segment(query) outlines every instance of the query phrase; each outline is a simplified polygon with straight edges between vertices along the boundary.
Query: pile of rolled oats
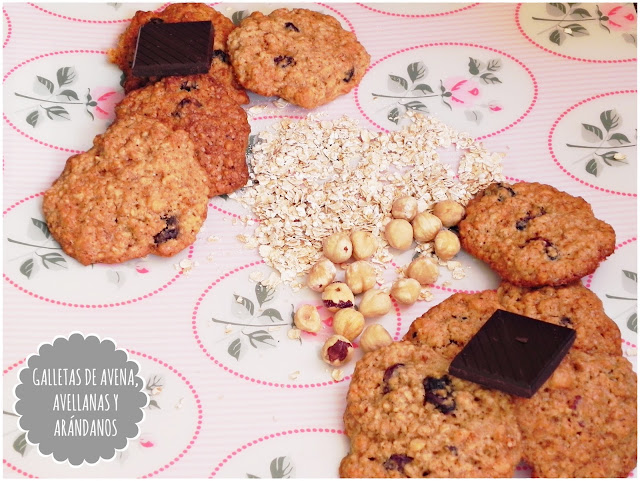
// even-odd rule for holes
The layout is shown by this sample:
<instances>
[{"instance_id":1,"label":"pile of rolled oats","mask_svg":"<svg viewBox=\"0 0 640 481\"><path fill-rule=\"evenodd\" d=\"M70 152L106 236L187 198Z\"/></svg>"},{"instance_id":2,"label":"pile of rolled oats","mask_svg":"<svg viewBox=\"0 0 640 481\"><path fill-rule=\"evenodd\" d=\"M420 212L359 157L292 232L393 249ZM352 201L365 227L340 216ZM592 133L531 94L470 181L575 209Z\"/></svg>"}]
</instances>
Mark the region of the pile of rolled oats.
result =
<instances>
[{"instance_id":1,"label":"pile of rolled oats","mask_svg":"<svg viewBox=\"0 0 640 481\"><path fill-rule=\"evenodd\" d=\"M491 153L467 134L457 132L436 119L411 112L409 125L397 132L377 133L361 128L356 120L344 117L331 121L311 117L301 120L283 120L273 126L273 130L260 133L249 157L251 174L247 187L229 196L249 208L260 221L253 236L245 239L247 248L257 248L267 264L278 270L284 282L299 287L301 278L322 255L322 240L334 232L356 229L369 231L381 239L381 244L371 261L381 266L392 259L383 235L384 227L391 219L391 206L395 198L404 194L417 198L420 210L430 209L435 202L451 199L465 205L474 194L491 183L502 180L502 154ZM438 149L446 149L452 146L462 152L457 173L448 165L440 160ZM430 251L430 245L417 246L418 251Z\"/></svg>"}]
</instances>

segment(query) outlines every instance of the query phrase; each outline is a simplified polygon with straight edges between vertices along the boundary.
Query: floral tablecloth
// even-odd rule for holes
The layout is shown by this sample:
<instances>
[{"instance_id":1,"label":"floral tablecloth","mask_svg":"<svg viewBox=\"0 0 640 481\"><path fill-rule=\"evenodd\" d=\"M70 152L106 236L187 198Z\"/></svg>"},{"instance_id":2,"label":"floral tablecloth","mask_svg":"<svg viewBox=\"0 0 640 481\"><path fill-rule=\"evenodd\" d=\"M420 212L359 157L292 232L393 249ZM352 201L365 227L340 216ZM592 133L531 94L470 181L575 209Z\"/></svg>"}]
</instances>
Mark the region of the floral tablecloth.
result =
<instances>
[{"instance_id":1,"label":"floral tablecloth","mask_svg":"<svg viewBox=\"0 0 640 481\"><path fill-rule=\"evenodd\" d=\"M150 257L117 265L82 266L64 254L49 234L41 210L42 194L60 173L68 156L90 147L93 136L105 130L122 95L119 70L107 62L105 54L136 10L162 8L162 4L6 3L3 7L3 215L4 339L3 470L6 477L334 477L348 444L341 421L352 363L345 369L346 379L337 383L317 353L330 331L330 313L322 311L326 326L320 334L291 341L287 336L295 306L319 300L306 289L294 293L284 285L269 289L252 280L272 273L255 250L245 249L236 236L251 233L256 226L250 214L232 199L212 198L206 222L193 246L171 259ZM332 15L356 35L372 56L371 66L357 90L317 110L331 119L344 114L358 119L364 128L389 131L403 127L402 114L408 110L428 113L483 141L491 151L505 152L504 173L511 180L541 181L590 201L597 216L612 224L617 234L617 251L583 282L603 300L606 311L620 326L626 355L636 364L637 328L637 210L636 14L632 4L408 4L312 3L304 6ZM140 363L150 400L141 436L111 462L75 469L40 456L24 439L12 410L17 373L39 344L75 331L111 338ZM457 291L475 291L497 286L498 278L463 252L458 255L468 274L460 281L444 277L433 288L434 300L394 309L380 321L399 340L415 317ZM303 117L307 111L253 95L249 107L253 135L284 117ZM236 22L255 9L267 13L284 4L210 4Z\"/></svg>"}]
</instances>

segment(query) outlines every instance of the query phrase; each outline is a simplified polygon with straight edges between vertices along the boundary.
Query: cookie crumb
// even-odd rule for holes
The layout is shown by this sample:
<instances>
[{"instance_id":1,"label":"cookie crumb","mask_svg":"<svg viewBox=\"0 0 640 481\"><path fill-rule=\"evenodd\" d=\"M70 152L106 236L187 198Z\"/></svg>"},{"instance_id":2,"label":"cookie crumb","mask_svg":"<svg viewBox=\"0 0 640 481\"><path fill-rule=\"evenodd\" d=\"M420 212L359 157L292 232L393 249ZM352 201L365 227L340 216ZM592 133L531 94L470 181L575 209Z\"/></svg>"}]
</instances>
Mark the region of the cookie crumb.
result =
<instances>
[{"instance_id":1,"label":"cookie crumb","mask_svg":"<svg viewBox=\"0 0 640 481\"><path fill-rule=\"evenodd\" d=\"M337 382L342 381L344 378L344 371L340 369L334 369L331 373L331 377Z\"/></svg>"},{"instance_id":2,"label":"cookie crumb","mask_svg":"<svg viewBox=\"0 0 640 481\"><path fill-rule=\"evenodd\" d=\"M301 335L301 331L300 330L296 328L291 328L287 333L287 337L292 340L296 340L300 339Z\"/></svg>"},{"instance_id":3,"label":"cookie crumb","mask_svg":"<svg viewBox=\"0 0 640 481\"><path fill-rule=\"evenodd\" d=\"M289 378L292 380L296 380L299 376L300 375L300 371L298 370L289 374Z\"/></svg>"},{"instance_id":4,"label":"cookie crumb","mask_svg":"<svg viewBox=\"0 0 640 481\"><path fill-rule=\"evenodd\" d=\"M249 274L249 279L254 282L261 282L264 278L264 273L260 271L254 271Z\"/></svg>"}]
</instances>

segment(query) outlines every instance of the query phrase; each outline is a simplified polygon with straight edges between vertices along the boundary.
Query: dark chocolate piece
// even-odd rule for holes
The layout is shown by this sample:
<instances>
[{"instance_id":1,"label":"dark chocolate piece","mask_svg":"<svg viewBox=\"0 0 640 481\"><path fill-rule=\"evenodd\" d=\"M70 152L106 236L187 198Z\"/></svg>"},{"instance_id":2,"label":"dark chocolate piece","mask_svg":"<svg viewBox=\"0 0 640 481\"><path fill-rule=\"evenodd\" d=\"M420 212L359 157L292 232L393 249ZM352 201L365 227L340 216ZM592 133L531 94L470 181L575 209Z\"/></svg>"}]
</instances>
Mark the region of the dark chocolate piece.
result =
<instances>
[{"instance_id":1,"label":"dark chocolate piece","mask_svg":"<svg viewBox=\"0 0 640 481\"><path fill-rule=\"evenodd\" d=\"M140 28L132 70L133 75L139 77L187 75L206 73L210 69L213 53L212 45L214 32L212 21L203 21L201 22L154 23L147 23Z\"/></svg>"},{"instance_id":2,"label":"dark chocolate piece","mask_svg":"<svg viewBox=\"0 0 640 481\"><path fill-rule=\"evenodd\" d=\"M575 330L501 310L497 310L454 359L449 368L450 374L479 384L483 386L500 390L517 396L530 398L551 375L562 360L574 342L576 334Z\"/></svg>"}]
</instances>

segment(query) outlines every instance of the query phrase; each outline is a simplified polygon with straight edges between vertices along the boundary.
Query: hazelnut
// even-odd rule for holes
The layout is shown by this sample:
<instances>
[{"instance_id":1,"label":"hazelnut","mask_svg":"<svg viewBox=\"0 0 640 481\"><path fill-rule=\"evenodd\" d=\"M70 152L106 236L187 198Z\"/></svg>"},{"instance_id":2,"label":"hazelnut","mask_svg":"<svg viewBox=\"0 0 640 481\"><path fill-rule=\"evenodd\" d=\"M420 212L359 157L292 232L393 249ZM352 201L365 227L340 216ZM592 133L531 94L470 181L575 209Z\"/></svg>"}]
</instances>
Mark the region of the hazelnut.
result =
<instances>
[{"instance_id":1,"label":"hazelnut","mask_svg":"<svg viewBox=\"0 0 640 481\"><path fill-rule=\"evenodd\" d=\"M333 328L335 333L344 337L351 341L358 337L360 335L364 328L365 323L364 316L353 308L345 308L347 309L342 309L336 312L333 317Z\"/></svg>"},{"instance_id":2,"label":"hazelnut","mask_svg":"<svg viewBox=\"0 0 640 481\"><path fill-rule=\"evenodd\" d=\"M364 293L359 305L359 312L365 317L375 317L387 314L392 309L392 302L390 296L385 292L378 289L370 289Z\"/></svg>"},{"instance_id":3,"label":"hazelnut","mask_svg":"<svg viewBox=\"0 0 640 481\"><path fill-rule=\"evenodd\" d=\"M322 293L322 300L325 307L332 312L336 312L341 309L353 307L354 303L354 296L347 284L340 282L334 282L325 287Z\"/></svg>"},{"instance_id":4,"label":"hazelnut","mask_svg":"<svg viewBox=\"0 0 640 481\"><path fill-rule=\"evenodd\" d=\"M407 220L401 219L393 219L385 226L385 237L390 246L397 249L404 250L408 249L412 244L414 235L412 226Z\"/></svg>"},{"instance_id":5,"label":"hazelnut","mask_svg":"<svg viewBox=\"0 0 640 481\"><path fill-rule=\"evenodd\" d=\"M294 315L294 323L297 328L303 331L317 333L321 328L321 321L320 316L315 306L306 304L297 309Z\"/></svg>"},{"instance_id":6,"label":"hazelnut","mask_svg":"<svg viewBox=\"0 0 640 481\"><path fill-rule=\"evenodd\" d=\"M356 231L351 234L351 239L353 251L353 257L357 260L369 259L375 252L377 248L377 241L375 237L372 233L365 231Z\"/></svg>"},{"instance_id":7,"label":"hazelnut","mask_svg":"<svg viewBox=\"0 0 640 481\"><path fill-rule=\"evenodd\" d=\"M352 245L349 234L342 232L338 232L331 235L323 240L323 253L329 260L337 264L345 262L352 256Z\"/></svg>"},{"instance_id":8,"label":"hazelnut","mask_svg":"<svg viewBox=\"0 0 640 481\"><path fill-rule=\"evenodd\" d=\"M421 289L421 285L416 279L410 278L400 278L392 286L390 294L399 302L406 305L410 305L416 302L419 296Z\"/></svg>"},{"instance_id":9,"label":"hazelnut","mask_svg":"<svg viewBox=\"0 0 640 481\"><path fill-rule=\"evenodd\" d=\"M436 263L430 258L422 256L417 258L411 262L406 271L407 276L416 280L423 286L433 284L437 279L439 275L439 269Z\"/></svg>"},{"instance_id":10,"label":"hazelnut","mask_svg":"<svg viewBox=\"0 0 640 481\"><path fill-rule=\"evenodd\" d=\"M396 219L404 219L410 221L414 218L417 213L418 207L418 203L416 199L410 196L403 196L394 200L391 211L391 215Z\"/></svg>"},{"instance_id":11,"label":"hazelnut","mask_svg":"<svg viewBox=\"0 0 640 481\"><path fill-rule=\"evenodd\" d=\"M443 261L447 261L453 258L461 249L460 242L456 234L448 230L441 230L436 236L434 243L434 249L437 256Z\"/></svg>"},{"instance_id":12,"label":"hazelnut","mask_svg":"<svg viewBox=\"0 0 640 481\"><path fill-rule=\"evenodd\" d=\"M368 352L373 351L393 343L393 339L386 329L381 324L371 324L365 328L361 336L359 344L363 351Z\"/></svg>"},{"instance_id":13,"label":"hazelnut","mask_svg":"<svg viewBox=\"0 0 640 481\"><path fill-rule=\"evenodd\" d=\"M330 284L335 279L336 273L336 266L328 259L324 258L315 263L310 270L308 275L307 284L309 288L317 292L322 292L326 286Z\"/></svg>"},{"instance_id":14,"label":"hazelnut","mask_svg":"<svg viewBox=\"0 0 640 481\"><path fill-rule=\"evenodd\" d=\"M340 366L346 364L353 356L354 350L353 344L345 337L338 335L334 335L328 339L323 346L321 354L324 361L331 366Z\"/></svg>"},{"instance_id":15,"label":"hazelnut","mask_svg":"<svg viewBox=\"0 0 640 481\"><path fill-rule=\"evenodd\" d=\"M442 223L440 219L434 215L426 211L424 211L416 215L412 222L413 230L413 234L416 241L423 242L428 242L433 240L442 227Z\"/></svg>"},{"instance_id":16,"label":"hazelnut","mask_svg":"<svg viewBox=\"0 0 640 481\"><path fill-rule=\"evenodd\" d=\"M372 265L365 261L356 261L348 266L345 271L345 282L354 294L359 294L374 287L376 280L376 272Z\"/></svg>"},{"instance_id":17,"label":"hazelnut","mask_svg":"<svg viewBox=\"0 0 640 481\"><path fill-rule=\"evenodd\" d=\"M451 227L456 225L463 219L465 212L465 208L460 204L452 200L445 200L435 204L433 208L433 214L439 218L445 227Z\"/></svg>"}]
</instances>

